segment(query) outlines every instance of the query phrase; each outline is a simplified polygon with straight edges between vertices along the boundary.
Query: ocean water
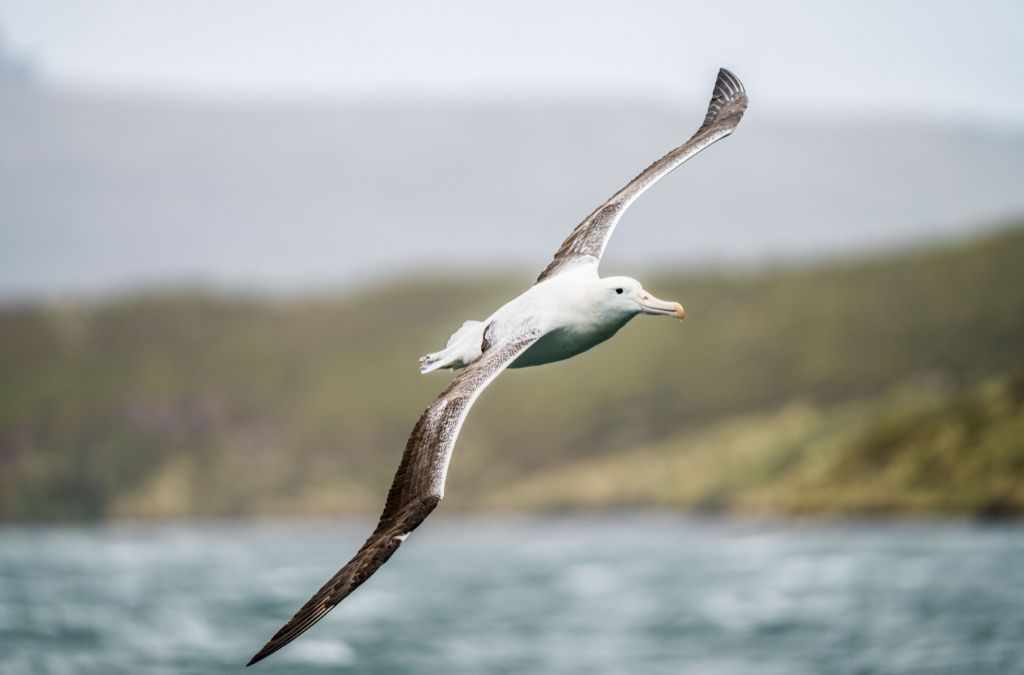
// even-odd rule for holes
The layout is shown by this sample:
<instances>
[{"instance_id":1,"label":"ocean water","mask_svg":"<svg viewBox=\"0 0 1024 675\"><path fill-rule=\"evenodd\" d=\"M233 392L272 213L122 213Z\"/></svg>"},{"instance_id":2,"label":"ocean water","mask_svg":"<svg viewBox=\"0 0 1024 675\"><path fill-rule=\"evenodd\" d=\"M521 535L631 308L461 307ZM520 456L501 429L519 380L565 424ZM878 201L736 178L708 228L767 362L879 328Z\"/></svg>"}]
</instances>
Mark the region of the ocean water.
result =
<instances>
[{"instance_id":1,"label":"ocean water","mask_svg":"<svg viewBox=\"0 0 1024 675\"><path fill-rule=\"evenodd\" d=\"M657 513L608 518L510 519L430 519L378 574L296 642L246 672L246 661L356 549L372 526L365 522L296 522L0 528L0 673L453 673L760 673L948 673L1024 673L1024 526L964 524L763 524L686 520Z\"/></svg>"}]
</instances>

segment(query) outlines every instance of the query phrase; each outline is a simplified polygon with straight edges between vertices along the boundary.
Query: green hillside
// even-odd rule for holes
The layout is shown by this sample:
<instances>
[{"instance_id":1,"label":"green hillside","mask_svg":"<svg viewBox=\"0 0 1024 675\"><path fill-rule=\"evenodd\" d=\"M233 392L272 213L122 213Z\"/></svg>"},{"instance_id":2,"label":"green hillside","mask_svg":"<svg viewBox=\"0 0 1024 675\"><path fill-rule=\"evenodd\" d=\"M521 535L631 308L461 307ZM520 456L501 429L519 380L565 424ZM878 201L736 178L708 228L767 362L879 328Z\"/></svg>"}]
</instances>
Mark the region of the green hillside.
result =
<instances>
[{"instance_id":1,"label":"green hillside","mask_svg":"<svg viewBox=\"0 0 1024 675\"><path fill-rule=\"evenodd\" d=\"M497 490L483 501L489 507L543 510L648 506L712 513L729 512L789 515L841 515L874 516L894 513L999 517L1024 514L1024 377L993 378L959 396L937 382L924 379L873 398L825 408L806 402L792 402L772 412L732 417L695 433L682 433L674 438L607 457L575 462Z\"/></svg>"},{"instance_id":2,"label":"green hillside","mask_svg":"<svg viewBox=\"0 0 1024 675\"><path fill-rule=\"evenodd\" d=\"M546 509L663 506L703 510L787 513L948 513L1011 514L1024 512L1024 408L1024 230L1014 229L968 243L879 258L760 272L653 278L636 273L657 296L679 300L688 308L686 322L639 317L610 342L566 363L505 373L481 398L463 431L452 466L444 511L470 508ZM374 512L379 509L407 435L420 412L447 381L447 375L419 376L416 357L440 347L464 318L481 318L529 281L411 280L346 296L275 300L183 293L130 298L93 304L60 304L7 308L0 313L0 513L5 520Z\"/></svg>"}]
</instances>

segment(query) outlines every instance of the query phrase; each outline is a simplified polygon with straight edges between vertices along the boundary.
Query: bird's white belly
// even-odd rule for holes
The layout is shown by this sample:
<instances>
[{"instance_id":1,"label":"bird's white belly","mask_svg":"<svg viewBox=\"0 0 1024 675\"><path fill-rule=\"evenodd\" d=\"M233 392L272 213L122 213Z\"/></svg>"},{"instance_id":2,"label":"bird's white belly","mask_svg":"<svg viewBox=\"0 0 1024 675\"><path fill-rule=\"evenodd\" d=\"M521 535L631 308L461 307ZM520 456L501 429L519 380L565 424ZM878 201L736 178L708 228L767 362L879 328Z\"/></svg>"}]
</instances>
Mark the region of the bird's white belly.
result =
<instances>
[{"instance_id":1,"label":"bird's white belly","mask_svg":"<svg viewBox=\"0 0 1024 675\"><path fill-rule=\"evenodd\" d=\"M570 358L591 348L615 334L621 325L599 327L595 329L582 331L570 328L562 328L554 330L541 338L517 359L510 364L508 368L519 368L545 364Z\"/></svg>"}]
</instances>

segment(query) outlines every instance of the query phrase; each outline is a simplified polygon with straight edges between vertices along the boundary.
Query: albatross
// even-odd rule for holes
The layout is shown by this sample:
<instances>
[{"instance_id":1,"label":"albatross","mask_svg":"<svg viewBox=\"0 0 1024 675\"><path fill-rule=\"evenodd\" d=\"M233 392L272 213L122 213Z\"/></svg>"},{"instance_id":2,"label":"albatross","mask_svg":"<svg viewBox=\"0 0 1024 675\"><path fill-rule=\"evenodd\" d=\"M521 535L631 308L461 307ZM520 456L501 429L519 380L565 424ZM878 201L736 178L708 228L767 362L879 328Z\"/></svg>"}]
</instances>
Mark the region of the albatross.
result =
<instances>
[{"instance_id":1,"label":"albatross","mask_svg":"<svg viewBox=\"0 0 1024 675\"><path fill-rule=\"evenodd\" d=\"M719 70L704 122L687 141L658 160L592 212L569 234L531 288L501 307L484 321L467 321L452 335L444 349L422 357L419 362L421 373L448 368L458 372L420 417L408 440L377 527L351 560L322 586L246 665L251 665L276 652L310 628L379 569L442 500L450 458L462 424L476 398L504 369L540 365L569 358L605 341L638 314L684 318L684 310L681 304L656 298L631 277L599 277L598 266L606 244L625 210L656 182L708 146L733 133L749 103L743 85L735 75L724 68Z\"/></svg>"}]
</instances>

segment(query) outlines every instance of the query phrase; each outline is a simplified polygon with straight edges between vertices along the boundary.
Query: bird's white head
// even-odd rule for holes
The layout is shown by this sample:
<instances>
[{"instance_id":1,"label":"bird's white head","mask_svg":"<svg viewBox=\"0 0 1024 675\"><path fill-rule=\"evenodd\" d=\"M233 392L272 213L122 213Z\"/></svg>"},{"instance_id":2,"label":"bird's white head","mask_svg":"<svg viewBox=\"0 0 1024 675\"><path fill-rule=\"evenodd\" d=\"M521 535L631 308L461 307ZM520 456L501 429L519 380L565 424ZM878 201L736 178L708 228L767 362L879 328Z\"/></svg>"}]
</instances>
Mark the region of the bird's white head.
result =
<instances>
[{"instance_id":1,"label":"bird's white head","mask_svg":"<svg viewBox=\"0 0 1024 675\"><path fill-rule=\"evenodd\" d=\"M637 280L627 277L618 276L599 279L595 292L594 300L599 312L607 316L621 316L628 319L640 313L655 315L673 316L679 319L684 319L684 309L679 303L658 299L644 289Z\"/></svg>"}]
</instances>

